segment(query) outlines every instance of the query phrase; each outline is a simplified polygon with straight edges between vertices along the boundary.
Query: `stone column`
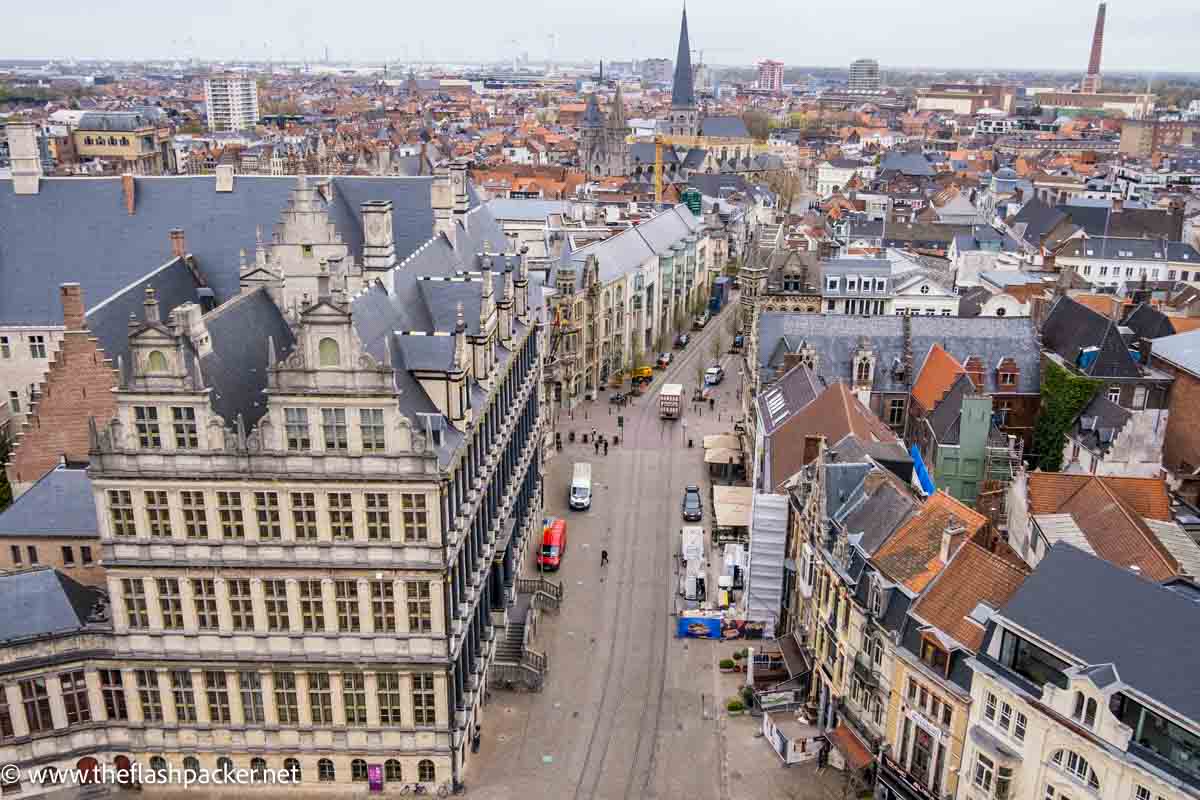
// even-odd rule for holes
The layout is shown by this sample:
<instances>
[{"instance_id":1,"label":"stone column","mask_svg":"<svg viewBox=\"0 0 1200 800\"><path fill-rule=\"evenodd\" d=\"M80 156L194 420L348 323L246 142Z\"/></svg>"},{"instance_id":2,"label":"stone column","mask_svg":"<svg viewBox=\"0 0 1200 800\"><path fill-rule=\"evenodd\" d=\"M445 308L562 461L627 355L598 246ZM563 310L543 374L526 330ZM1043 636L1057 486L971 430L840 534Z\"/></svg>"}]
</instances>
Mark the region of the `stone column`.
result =
<instances>
[{"instance_id":1,"label":"stone column","mask_svg":"<svg viewBox=\"0 0 1200 800\"><path fill-rule=\"evenodd\" d=\"M144 719L136 677L136 670L131 668L122 668L120 671L130 723L136 725L144 722Z\"/></svg>"},{"instance_id":2,"label":"stone column","mask_svg":"<svg viewBox=\"0 0 1200 800\"><path fill-rule=\"evenodd\" d=\"M127 622L128 618L120 579L110 574L107 579L108 596L110 600L114 634L125 634L128 630Z\"/></svg>"},{"instance_id":3,"label":"stone column","mask_svg":"<svg viewBox=\"0 0 1200 800\"><path fill-rule=\"evenodd\" d=\"M301 671L295 672L297 701L299 712L300 725L305 726L311 726L313 723L309 692L309 677L307 672Z\"/></svg>"},{"instance_id":4,"label":"stone column","mask_svg":"<svg viewBox=\"0 0 1200 800\"><path fill-rule=\"evenodd\" d=\"M228 584L224 578L215 578L214 583L214 589L218 612L218 624L220 633L230 633L233 629L233 624L231 610L231 602Z\"/></svg>"},{"instance_id":5,"label":"stone column","mask_svg":"<svg viewBox=\"0 0 1200 800\"><path fill-rule=\"evenodd\" d=\"M345 705L343 693L344 689L341 672L330 672L330 685L332 698L333 718L333 722L335 726L342 727L346 725Z\"/></svg>"},{"instance_id":6,"label":"stone column","mask_svg":"<svg viewBox=\"0 0 1200 800\"><path fill-rule=\"evenodd\" d=\"M366 671L364 674L364 684L366 699L368 726L373 727L378 727L380 723L379 707L377 694L378 688L377 676L375 671Z\"/></svg>"},{"instance_id":7,"label":"stone column","mask_svg":"<svg viewBox=\"0 0 1200 800\"><path fill-rule=\"evenodd\" d=\"M57 675L47 675L45 680L51 713L52 724L55 729L67 728L66 711L62 696L62 689L60 680Z\"/></svg>"},{"instance_id":8,"label":"stone column","mask_svg":"<svg viewBox=\"0 0 1200 800\"><path fill-rule=\"evenodd\" d=\"M156 580L152 578L144 578L143 583L145 590L150 630L156 632L160 633L164 630L160 602Z\"/></svg>"},{"instance_id":9,"label":"stone column","mask_svg":"<svg viewBox=\"0 0 1200 800\"><path fill-rule=\"evenodd\" d=\"M321 583L321 594L324 622L324 632L337 634L338 630L338 620L335 589L335 584L333 578L322 578Z\"/></svg>"},{"instance_id":10,"label":"stone column","mask_svg":"<svg viewBox=\"0 0 1200 800\"><path fill-rule=\"evenodd\" d=\"M88 668L85 672L85 681L87 689L87 695L92 719L96 721L106 721L108 717L98 670Z\"/></svg>"},{"instance_id":11,"label":"stone column","mask_svg":"<svg viewBox=\"0 0 1200 800\"><path fill-rule=\"evenodd\" d=\"M163 723L175 726L178 722L174 701L174 696L171 688L170 677L166 668L156 668L154 671L159 692L163 713Z\"/></svg>"},{"instance_id":12,"label":"stone column","mask_svg":"<svg viewBox=\"0 0 1200 800\"><path fill-rule=\"evenodd\" d=\"M261 634L268 632L267 618L265 600L265 591L262 579L258 578L252 578L250 582L251 598L254 617L254 631Z\"/></svg>"},{"instance_id":13,"label":"stone column","mask_svg":"<svg viewBox=\"0 0 1200 800\"><path fill-rule=\"evenodd\" d=\"M279 725L277 708L275 700L275 691L273 673L269 670L262 670L259 674L261 687L265 721L269 725Z\"/></svg>"},{"instance_id":14,"label":"stone column","mask_svg":"<svg viewBox=\"0 0 1200 800\"><path fill-rule=\"evenodd\" d=\"M198 619L195 606L195 599L191 580L187 578L179 578L180 594L184 626L183 631L189 634L194 634L199 630Z\"/></svg>"},{"instance_id":15,"label":"stone column","mask_svg":"<svg viewBox=\"0 0 1200 800\"><path fill-rule=\"evenodd\" d=\"M229 698L231 724L235 726L241 726L246 724L244 707L243 705L238 671L225 671L226 687Z\"/></svg>"},{"instance_id":16,"label":"stone column","mask_svg":"<svg viewBox=\"0 0 1200 800\"><path fill-rule=\"evenodd\" d=\"M359 578L356 583L360 629L364 634L370 634L375 632L375 621L372 614L370 581L365 578Z\"/></svg>"},{"instance_id":17,"label":"stone column","mask_svg":"<svg viewBox=\"0 0 1200 800\"><path fill-rule=\"evenodd\" d=\"M296 578L286 578L286 591L288 603L288 611L289 631L293 634L304 634L298 582Z\"/></svg>"},{"instance_id":18,"label":"stone column","mask_svg":"<svg viewBox=\"0 0 1200 800\"><path fill-rule=\"evenodd\" d=\"M451 717L450 712L446 705L447 691L447 677L446 672L442 671L434 672L434 689L436 722L439 727L449 725Z\"/></svg>"},{"instance_id":19,"label":"stone column","mask_svg":"<svg viewBox=\"0 0 1200 800\"><path fill-rule=\"evenodd\" d=\"M407 587L405 581L396 578L393 583L393 594L395 606L396 622L397 633L402 634L410 634L409 617L407 611Z\"/></svg>"},{"instance_id":20,"label":"stone column","mask_svg":"<svg viewBox=\"0 0 1200 800\"><path fill-rule=\"evenodd\" d=\"M7 704L11 714L15 738L29 736L29 726L24 711L20 689L17 684L9 684L8 686L0 687L0 691L4 691Z\"/></svg>"},{"instance_id":21,"label":"stone column","mask_svg":"<svg viewBox=\"0 0 1200 800\"><path fill-rule=\"evenodd\" d=\"M196 710L197 724L206 725L212 722L210 715L205 677L202 670L198 669L189 670Z\"/></svg>"}]
</instances>

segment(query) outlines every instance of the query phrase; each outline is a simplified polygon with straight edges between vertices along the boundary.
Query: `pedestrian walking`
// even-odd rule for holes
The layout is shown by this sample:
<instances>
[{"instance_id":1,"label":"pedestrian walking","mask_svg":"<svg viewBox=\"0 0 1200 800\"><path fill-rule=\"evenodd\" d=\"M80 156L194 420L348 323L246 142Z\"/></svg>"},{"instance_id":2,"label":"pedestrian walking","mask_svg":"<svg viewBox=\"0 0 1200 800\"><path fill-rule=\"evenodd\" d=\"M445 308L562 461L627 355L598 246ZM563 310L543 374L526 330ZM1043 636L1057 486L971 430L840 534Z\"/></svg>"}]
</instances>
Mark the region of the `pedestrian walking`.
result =
<instances>
[{"instance_id":1,"label":"pedestrian walking","mask_svg":"<svg viewBox=\"0 0 1200 800\"><path fill-rule=\"evenodd\" d=\"M600 440L593 436L593 441L595 454L598 455L600 447Z\"/></svg>"},{"instance_id":2,"label":"pedestrian walking","mask_svg":"<svg viewBox=\"0 0 1200 800\"><path fill-rule=\"evenodd\" d=\"M601 554L601 566L605 568L608 564L609 558L607 549L602 549Z\"/></svg>"},{"instance_id":3,"label":"pedestrian walking","mask_svg":"<svg viewBox=\"0 0 1200 800\"><path fill-rule=\"evenodd\" d=\"M594 442L597 436L597 429L593 428L591 432L591 436Z\"/></svg>"},{"instance_id":4,"label":"pedestrian walking","mask_svg":"<svg viewBox=\"0 0 1200 800\"><path fill-rule=\"evenodd\" d=\"M603 443L604 455L607 456L609 447L609 443L607 437L603 438Z\"/></svg>"},{"instance_id":5,"label":"pedestrian walking","mask_svg":"<svg viewBox=\"0 0 1200 800\"><path fill-rule=\"evenodd\" d=\"M710 411L714 408L715 400L715 399L716 398L710 397L708 403L709 401L709 405Z\"/></svg>"}]
</instances>

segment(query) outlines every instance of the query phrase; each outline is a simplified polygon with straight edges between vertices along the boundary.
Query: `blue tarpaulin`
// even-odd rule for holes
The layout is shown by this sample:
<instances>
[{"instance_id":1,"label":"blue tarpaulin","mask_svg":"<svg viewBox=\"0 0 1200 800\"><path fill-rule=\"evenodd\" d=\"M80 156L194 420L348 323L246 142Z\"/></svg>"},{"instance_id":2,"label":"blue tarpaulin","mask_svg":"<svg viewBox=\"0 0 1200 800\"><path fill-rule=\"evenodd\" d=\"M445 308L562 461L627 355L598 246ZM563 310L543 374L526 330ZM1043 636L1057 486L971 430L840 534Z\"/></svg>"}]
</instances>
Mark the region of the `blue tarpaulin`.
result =
<instances>
[{"instance_id":1,"label":"blue tarpaulin","mask_svg":"<svg viewBox=\"0 0 1200 800\"><path fill-rule=\"evenodd\" d=\"M927 494L931 496L936 492L936 488L930 475L924 463L918 447L915 445L910 446L910 454L914 462L915 470L921 487Z\"/></svg>"}]
</instances>

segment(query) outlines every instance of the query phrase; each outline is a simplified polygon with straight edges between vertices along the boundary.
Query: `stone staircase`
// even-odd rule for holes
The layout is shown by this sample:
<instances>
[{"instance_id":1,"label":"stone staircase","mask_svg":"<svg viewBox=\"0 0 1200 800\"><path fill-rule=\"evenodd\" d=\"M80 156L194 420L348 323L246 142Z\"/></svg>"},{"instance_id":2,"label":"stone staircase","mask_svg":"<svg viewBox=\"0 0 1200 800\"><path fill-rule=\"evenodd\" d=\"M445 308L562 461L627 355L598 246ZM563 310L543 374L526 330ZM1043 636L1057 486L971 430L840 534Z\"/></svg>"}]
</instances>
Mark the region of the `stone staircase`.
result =
<instances>
[{"instance_id":1,"label":"stone staircase","mask_svg":"<svg viewBox=\"0 0 1200 800\"><path fill-rule=\"evenodd\" d=\"M562 585L539 578L517 580L516 601L507 614L509 620L502 637L497 640L495 656L490 671L490 683L494 688L540 691L549 668L548 655L529 646L536 636L539 618L543 611L559 611L564 593Z\"/></svg>"}]
</instances>

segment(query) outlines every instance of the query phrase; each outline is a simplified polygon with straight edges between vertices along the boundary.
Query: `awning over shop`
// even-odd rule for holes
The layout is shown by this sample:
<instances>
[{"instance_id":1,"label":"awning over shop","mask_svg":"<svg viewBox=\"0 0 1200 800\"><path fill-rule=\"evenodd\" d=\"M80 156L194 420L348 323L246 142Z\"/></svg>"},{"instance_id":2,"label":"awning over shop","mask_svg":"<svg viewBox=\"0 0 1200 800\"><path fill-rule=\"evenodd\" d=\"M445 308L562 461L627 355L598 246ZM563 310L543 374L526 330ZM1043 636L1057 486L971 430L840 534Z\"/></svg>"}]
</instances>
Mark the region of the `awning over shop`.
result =
<instances>
[{"instance_id":1,"label":"awning over shop","mask_svg":"<svg viewBox=\"0 0 1200 800\"><path fill-rule=\"evenodd\" d=\"M703 446L706 450L711 449L732 449L740 452L741 448L740 438L732 434L717 434L715 435L706 435L703 439Z\"/></svg>"},{"instance_id":2,"label":"awning over shop","mask_svg":"<svg viewBox=\"0 0 1200 800\"><path fill-rule=\"evenodd\" d=\"M857 770L862 770L874 763L874 757L859 737L844 724L840 724L826 735L831 743L835 746L845 759L848 765Z\"/></svg>"},{"instance_id":3,"label":"awning over shop","mask_svg":"<svg viewBox=\"0 0 1200 800\"><path fill-rule=\"evenodd\" d=\"M811 660L795 640L793 636L789 634L775 640L781 650L784 662L787 668L790 680L811 673L813 665Z\"/></svg>"},{"instance_id":4,"label":"awning over shop","mask_svg":"<svg viewBox=\"0 0 1200 800\"><path fill-rule=\"evenodd\" d=\"M738 464L741 456L741 451L727 448L709 448L705 450L704 461L708 464L718 464L723 465L734 464Z\"/></svg>"},{"instance_id":5,"label":"awning over shop","mask_svg":"<svg viewBox=\"0 0 1200 800\"><path fill-rule=\"evenodd\" d=\"M714 517L717 527L737 527L748 528L750 524L753 495L752 487L714 486L713 491Z\"/></svg>"}]
</instances>

